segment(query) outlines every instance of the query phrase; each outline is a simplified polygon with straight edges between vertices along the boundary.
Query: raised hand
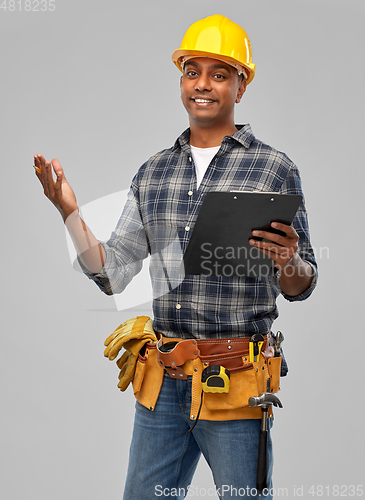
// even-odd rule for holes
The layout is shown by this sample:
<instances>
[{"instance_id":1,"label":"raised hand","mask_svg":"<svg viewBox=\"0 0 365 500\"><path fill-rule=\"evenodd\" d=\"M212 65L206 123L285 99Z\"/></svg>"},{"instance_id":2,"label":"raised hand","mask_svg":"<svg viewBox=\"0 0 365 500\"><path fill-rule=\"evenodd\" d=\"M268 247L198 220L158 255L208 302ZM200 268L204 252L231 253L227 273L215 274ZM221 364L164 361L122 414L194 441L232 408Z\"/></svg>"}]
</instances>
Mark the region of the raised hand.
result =
<instances>
[{"instance_id":1,"label":"raised hand","mask_svg":"<svg viewBox=\"0 0 365 500\"><path fill-rule=\"evenodd\" d=\"M57 159L53 159L52 162L46 161L43 155L39 154L34 156L34 166L36 175L43 186L45 196L53 203L58 210L65 221L69 215L78 210L78 207L75 195L65 176L61 165ZM52 167L56 177L56 182L53 177Z\"/></svg>"}]
</instances>

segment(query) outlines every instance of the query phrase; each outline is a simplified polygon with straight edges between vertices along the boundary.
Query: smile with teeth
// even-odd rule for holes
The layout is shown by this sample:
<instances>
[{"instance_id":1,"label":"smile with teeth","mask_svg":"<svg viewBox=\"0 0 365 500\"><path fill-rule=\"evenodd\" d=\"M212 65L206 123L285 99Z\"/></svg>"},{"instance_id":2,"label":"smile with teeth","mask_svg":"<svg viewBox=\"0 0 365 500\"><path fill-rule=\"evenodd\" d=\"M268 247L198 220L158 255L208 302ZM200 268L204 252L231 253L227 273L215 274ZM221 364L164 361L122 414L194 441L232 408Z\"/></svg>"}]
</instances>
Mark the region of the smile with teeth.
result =
<instances>
[{"instance_id":1,"label":"smile with teeth","mask_svg":"<svg viewBox=\"0 0 365 500\"><path fill-rule=\"evenodd\" d=\"M198 98L193 98L193 100L197 103L211 103L215 102L213 100Z\"/></svg>"}]
</instances>

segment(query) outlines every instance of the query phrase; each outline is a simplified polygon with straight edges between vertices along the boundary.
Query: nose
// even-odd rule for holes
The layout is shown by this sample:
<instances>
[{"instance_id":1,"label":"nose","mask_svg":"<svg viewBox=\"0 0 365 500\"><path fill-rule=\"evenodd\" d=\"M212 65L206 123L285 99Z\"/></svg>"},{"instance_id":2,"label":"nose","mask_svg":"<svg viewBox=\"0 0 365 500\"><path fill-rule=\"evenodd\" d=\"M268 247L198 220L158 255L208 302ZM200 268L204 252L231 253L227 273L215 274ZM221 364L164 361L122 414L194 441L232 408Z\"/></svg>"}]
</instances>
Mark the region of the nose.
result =
<instances>
[{"instance_id":1,"label":"nose","mask_svg":"<svg viewBox=\"0 0 365 500\"><path fill-rule=\"evenodd\" d=\"M199 76L195 83L195 90L197 90L201 92L205 91L209 91L208 92L212 90L212 88L210 80L209 75L204 72L202 72Z\"/></svg>"}]
</instances>

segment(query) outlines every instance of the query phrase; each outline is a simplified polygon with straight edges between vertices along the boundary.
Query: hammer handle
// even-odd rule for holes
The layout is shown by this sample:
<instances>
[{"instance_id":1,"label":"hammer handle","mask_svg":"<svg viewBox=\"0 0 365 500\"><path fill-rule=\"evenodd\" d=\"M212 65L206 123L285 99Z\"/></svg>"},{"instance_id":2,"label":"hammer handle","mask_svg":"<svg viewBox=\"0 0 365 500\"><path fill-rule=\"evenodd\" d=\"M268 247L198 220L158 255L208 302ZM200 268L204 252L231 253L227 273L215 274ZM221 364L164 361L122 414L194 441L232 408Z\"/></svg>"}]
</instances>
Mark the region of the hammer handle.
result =
<instances>
[{"instance_id":1,"label":"hammer handle","mask_svg":"<svg viewBox=\"0 0 365 500\"><path fill-rule=\"evenodd\" d=\"M257 489L260 494L267 486L267 446L268 430L260 430L259 445L258 461L257 468Z\"/></svg>"}]
</instances>

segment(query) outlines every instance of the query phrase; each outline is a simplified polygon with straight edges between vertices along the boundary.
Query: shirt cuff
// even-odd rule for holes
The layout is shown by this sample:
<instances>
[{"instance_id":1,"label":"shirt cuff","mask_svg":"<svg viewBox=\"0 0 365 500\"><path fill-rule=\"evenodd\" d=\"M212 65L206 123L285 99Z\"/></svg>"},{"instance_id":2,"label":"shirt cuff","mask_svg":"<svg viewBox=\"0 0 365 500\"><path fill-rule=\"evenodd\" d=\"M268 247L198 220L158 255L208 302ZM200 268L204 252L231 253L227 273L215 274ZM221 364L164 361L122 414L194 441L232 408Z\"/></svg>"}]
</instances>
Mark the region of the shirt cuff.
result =
<instances>
[{"instance_id":1,"label":"shirt cuff","mask_svg":"<svg viewBox=\"0 0 365 500\"><path fill-rule=\"evenodd\" d=\"M108 271L111 267L112 253L108 250L106 246L103 242L99 242L103 247L105 251L106 257L106 259L104 265L101 270L97 273L93 273L86 268L82 262L79 256L77 256L77 261L83 273L90 279L97 281L105 279L108 279Z\"/></svg>"}]
</instances>

